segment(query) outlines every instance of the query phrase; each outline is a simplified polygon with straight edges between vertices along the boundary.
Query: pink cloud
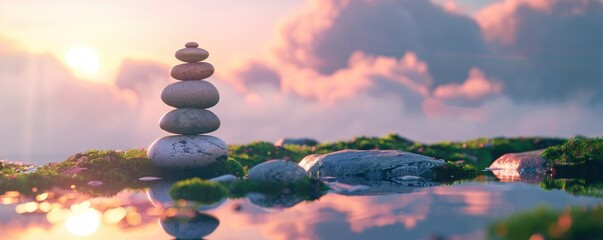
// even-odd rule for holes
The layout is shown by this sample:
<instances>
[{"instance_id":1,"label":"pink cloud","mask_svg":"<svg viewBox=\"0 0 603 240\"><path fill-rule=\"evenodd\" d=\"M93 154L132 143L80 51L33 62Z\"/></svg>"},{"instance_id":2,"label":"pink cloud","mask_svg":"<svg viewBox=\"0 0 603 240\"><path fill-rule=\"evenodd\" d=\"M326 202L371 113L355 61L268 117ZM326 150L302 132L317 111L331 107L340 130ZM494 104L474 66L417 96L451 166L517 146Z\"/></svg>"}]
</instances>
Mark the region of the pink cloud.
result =
<instances>
[{"instance_id":1,"label":"pink cloud","mask_svg":"<svg viewBox=\"0 0 603 240\"><path fill-rule=\"evenodd\" d=\"M573 6L564 10L564 15L569 14L581 14L588 6L590 0L573 0L569 1L561 0L506 0L501 2L495 3L485 8L476 14L476 19L484 32L486 39L492 42L498 42L504 44L511 44L515 42L517 37L517 29L519 24L526 24L517 13L522 8L527 8L548 14L552 14L553 8L560 4L569 3Z\"/></svg>"},{"instance_id":2,"label":"pink cloud","mask_svg":"<svg viewBox=\"0 0 603 240\"><path fill-rule=\"evenodd\" d=\"M303 97L308 97L333 104L337 100L343 98L351 98L368 89L374 87L374 79L378 78L385 79L404 86L417 93L424 96L428 95L428 90L432 80L427 72L427 67L425 63L418 60L415 54L411 52L405 54L402 58L398 59L387 57L370 57L361 52L355 52L349 59L348 67L338 70L332 74L322 74L310 68L299 68L292 66L288 66L282 69L281 75L282 83L282 89L285 93L292 92Z\"/></svg>"},{"instance_id":3,"label":"pink cloud","mask_svg":"<svg viewBox=\"0 0 603 240\"><path fill-rule=\"evenodd\" d=\"M465 99L473 101L478 101L482 100L486 97L500 93L502 89L502 83L488 80L483 72L478 68L472 68L469 74L469 78L464 83L460 84L453 83L444 85L437 86L433 92L433 96L440 99Z\"/></svg>"}]
</instances>

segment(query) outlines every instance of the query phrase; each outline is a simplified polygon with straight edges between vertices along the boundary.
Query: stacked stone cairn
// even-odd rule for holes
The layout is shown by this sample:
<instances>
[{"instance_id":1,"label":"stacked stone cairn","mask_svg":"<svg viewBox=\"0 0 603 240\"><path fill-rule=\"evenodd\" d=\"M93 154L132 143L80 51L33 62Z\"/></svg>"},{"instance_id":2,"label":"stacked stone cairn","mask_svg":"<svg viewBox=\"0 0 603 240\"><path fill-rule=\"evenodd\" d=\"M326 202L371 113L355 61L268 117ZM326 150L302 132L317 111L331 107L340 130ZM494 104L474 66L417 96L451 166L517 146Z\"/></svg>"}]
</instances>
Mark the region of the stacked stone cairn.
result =
<instances>
[{"instance_id":1,"label":"stacked stone cairn","mask_svg":"<svg viewBox=\"0 0 603 240\"><path fill-rule=\"evenodd\" d=\"M198 47L198 43L190 42L185 44L185 48L178 50L174 56L185 63L174 66L169 74L175 79L180 81L170 84L161 91L161 98L164 103L175 108L162 117L159 125L163 130L179 135L164 136L154 141L149 148L147 154L152 163L161 168L172 169L180 169L201 168L209 165L221 159L227 159L228 148L225 142L216 137L202 134L210 133L218 129L220 125L220 120L216 115L207 109L217 104L219 100L219 93L215 86L206 80L214 73L214 67L209 63L203 61L210 55L207 51Z\"/></svg>"}]
</instances>

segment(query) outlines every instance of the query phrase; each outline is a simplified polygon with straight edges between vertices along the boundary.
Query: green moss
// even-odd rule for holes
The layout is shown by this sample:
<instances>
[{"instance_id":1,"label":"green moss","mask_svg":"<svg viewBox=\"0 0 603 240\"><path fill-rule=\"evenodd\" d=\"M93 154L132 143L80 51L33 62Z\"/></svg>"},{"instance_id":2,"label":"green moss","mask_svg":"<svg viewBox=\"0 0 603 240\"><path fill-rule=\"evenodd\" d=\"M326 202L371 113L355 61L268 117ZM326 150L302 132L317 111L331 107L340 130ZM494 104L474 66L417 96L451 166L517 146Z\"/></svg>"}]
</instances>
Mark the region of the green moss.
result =
<instances>
[{"instance_id":1,"label":"green moss","mask_svg":"<svg viewBox=\"0 0 603 240\"><path fill-rule=\"evenodd\" d=\"M553 163L570 164L582 164L590 162L603 162L603 138L590 138L578 137L570 139L563 144L555 146L549 147L542 153L542 156Z\"/></svg>"},{"instance_id":2,"label":"green moss","mask_svg":"<svg viewBox=\"0 0 603 240\"><path fill-rule=\"evenodd\" d=\"M142 188L146 187L146 183L137 180L141 177L148 176L156 176L159 172L146 157L146 151L138 149L134 149L120 152L109 150L92 150L82 153L77 154L60 163L54 164L48 164L38 168L35 173L15 174L5 176L6 180L0 182L0 192L11 191L18 191L25 194L31 193L31 189L35 187L39 191L44 191L52 187L60 187L69 189L73 184L77 191L88 193L97 196L111 196L127 188ZM100 181L104 183L100 186L94 187L87 185L91 181Z\"/></svg>"},{"instance_id":3,"label":"green moss","mask_svg":"<svg viewBox=\"0 0 603 240\"><path fill-rule=\"evenodd\" d=\"M204 204L212 204L219 201L224 198L228 195L228 191L226 187L218 182L214 182L200 179L201 178L194 178L176 182L169 191L171 197L176 200L181 199L195 201Z\"/></svg>"},{"instance_id":4,"label":"green moss","mask_svg":"<svg viewBox=\"0 0 603 240\"><path fill-rule=\"evenodd\" d=\"M602 179L603 177L598 173L603 167L603 138L594 138L576 137L569 140L563 144L546 148L542 155L548 162L549 167L555 170L553 172L556 178L577 178Z\"/></svg>"},{"instance_id":5,"label":"green moss","mask_svg":"<svg viewBox=\"0 0 603 240\"><path fill-rule=\"evenodd\" d=\"M532 211L517 214L506 219L492 224L487 231L489 239L531 239L531 237L540 235L540 239L600 239L603 234L603 208L599 206L592 208L580 208L576 207L562 211L555 211L542 207Z\"/></svg>"},{"instance_id":6,"label":"green moss","mask_svg":"<svg viewBox=\"0 0 603 240\"><path fill-rule=\"evenodd\" d=\"M446 162L446 164L440 167L435 168L436 181L445 182L449 182L457 180L466 179L471 179L477 177L480 173L478 169L474 165L462 163Z\"/></svg>"},{"instance_id":7,"label":"green moss","mask_svg":"<svg viewBox=\"0 0 603 240\"><path fill-rule=\"evenodd\" d=\"M269 142L255 142L245 145L229 145L229 155L238 160L245 169L249 169L258 164L271 159L288 159L297 162L301 161L302 158L311 153L311 147L303 146L288 145L284 147L277 147Z\"/></svg>"},{"instance_id":8,"label":"green moss","mask_svg":"<svg viewBox=\"0 0 603 240\"><path fill-rule=\"evenodd\" d=\"M354 138L348 141L341 141L330 143L326 143L320 144L316 146L316 153L327 153L347 149L368 150L372 149L391 150L405 150L415 142L413 142L400 136L396 134L389 134L381 138L377 137L367 137L363 136Z\"/></svg>"},{"instance_id":9,"label":"green moss","mask_svg":"<svg viewBox=\"0 0 603 240\"><path fill-rule=\"evenodd\" d=\"M603 181L592 181L585 179L552 179L548 178L540 182L539 186L544 189L549 190L556 189L565 191L573 195L583 196L596 197L603 198Z\"/></svg>"}]
</instances>

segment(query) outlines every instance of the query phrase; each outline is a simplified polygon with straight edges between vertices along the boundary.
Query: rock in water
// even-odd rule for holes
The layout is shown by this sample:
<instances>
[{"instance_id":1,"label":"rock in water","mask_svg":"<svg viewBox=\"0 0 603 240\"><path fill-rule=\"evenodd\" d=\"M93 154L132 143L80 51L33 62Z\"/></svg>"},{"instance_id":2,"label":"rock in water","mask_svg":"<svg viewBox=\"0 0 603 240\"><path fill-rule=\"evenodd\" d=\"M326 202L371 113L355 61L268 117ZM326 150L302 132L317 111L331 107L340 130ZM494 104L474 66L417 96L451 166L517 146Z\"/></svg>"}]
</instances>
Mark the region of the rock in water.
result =
<instances>
[{"instance_id":1,"label":"rock in water","mask_svg":"<svg viewBox=\"0 0 603 240\"><path fill-rule=\"evenodd\" d=\"M179 60L190 63L202 61L206 59L209 55L209 54L206 50L199 48L184 48L179 50L175 53L175 57Z\"/></svg>"},{"instance_id":2,"label":"rock in water","mask_svg":"<svg viewBox=\"0 0 603 240\"><path fill-rule=\"evenodd\" d=\"M181 80L201 80L205 79L209 77L213 74L215 69L210 63L202 62L196 62L194 63L190 63L180 64L175 66L171 69L170 74L174 79Z\"/></svg>"},{"instance_id":3,"label":"rock in water","mask_svg":"<svg viewBox=\"0 0 603 240\"><path fill-rule=\"evenodd\" d=\"M175 135L173 136L167 136L157 139L149 148L147 154L152 163L161 168L197 168L206 166L211 164L222 158L226 159L228 154L228 147L222 140L216 137L205 135Z\"/></svg>"},{"instance_id":4,"label":"rock in water","mask_svg":"<svg viewBox=\"0 0 603 240\"><path fill-rule=\"evenodd\" d=\"M160 128L166 131L177 134L188 135L193 135L213 132L219 128L220 124L220 120L215 114L210 111L202 109L184 108L183 108L170 111L163 116L160 121Z\"/></svg>"},{"instance_id":5,"label":"rock in water","mask_svg":"<svg viewBox=\"0 0 603 240\"><path fill-rule=\"evenodd\" d=\"M315 154L307 156L298 164L305 169L311 177L316 178L327 177L344 178L348 176L360 177L371 180L388 179L398 178L406 176L415 176L424 178L429 180L435 178L434 167L441 166L446 163L442 160L438 160L427 156L394 150L344 150L322 155Z\"/></svg>"},{"instance_id":6,"label":"rock in water","mask_svg":"<svg viewBox=\"0 0 603 240\"><path fill-rule=\"evenodd\" d=\"M488 170L491 170L498 178L505 179L519 180L522 179L528 180L532 179L535 180L539 179L537 175L547 172L547 160L540 156L544 150L534 150L536 151L531 151L519 153L509 153L502 156L497 159L489 166Z\"/></svg>"},{"instance_id":7,"label":"rock in water","mask_svg":"<svg viewBox=\"0 0 603 240\"><path fill-rule=\"evenodd\" d=\"M209 108L215 105L219 102L219 93L215 86L209 82L201 80L196 81L183 81L170 84L163 89L161 93L161 98L163 102L170 106L177 108L193 108L204 109Z\"/></svg>"},{"instance_id":8,"label":"rock in water","mask_svg":"<svg viewBox=\"0 0 603 240\"><path fill-rule=\"evenodd\" d=\"M262 182L280 184L284 183L295 182L299 180L304 179L307 175L303 168L302 168L295 163L290 161L284 160L270 160L263 163L257 165L250 169L248 175L248 179L252 181L258 181Z\"/></svg>"}]
</instances>

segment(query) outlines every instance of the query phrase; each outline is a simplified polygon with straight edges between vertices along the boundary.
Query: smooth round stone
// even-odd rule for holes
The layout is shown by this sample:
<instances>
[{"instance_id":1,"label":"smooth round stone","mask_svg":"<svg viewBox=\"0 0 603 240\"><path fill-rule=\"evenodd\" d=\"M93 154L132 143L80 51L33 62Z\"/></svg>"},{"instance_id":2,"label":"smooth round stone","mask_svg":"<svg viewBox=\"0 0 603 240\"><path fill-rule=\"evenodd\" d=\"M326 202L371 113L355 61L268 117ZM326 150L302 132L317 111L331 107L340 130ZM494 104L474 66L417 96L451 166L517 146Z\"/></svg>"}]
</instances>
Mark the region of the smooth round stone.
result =
<instances>
[{"instance_id":1,"label":"smooth round stone","mask_svg":"<svg viewBox=\"0 0 603 240\"><path fill-rule=\"evenodd\" d=\"M183 81L170 84L163 89L161 93L161 98L163 102L170 106L177 108L197 108L202 109L209 108L215 105L219 102L219 93L215 86L209 82L201 80L196 81Z\"/></svg>"},{"instance_id":2,"label":"smooth round stone","mask_svg":"<svg viewBox=\"0 0 603 240\"><path fill-rule=\"evenodd\" d=\"M209 54L206 50L199 48L184 48L179 50L175 53L175 57L180 60L184 62L192 63L202 61L208 58Z\"/></svg>"},{"instance_id":3,"label":"smooth round stone","mask_svg":"<svg viewBox=\"0 0 603 240\"><path fill-rule=\"evenodd\" d=\"M196 48L200 45L198 43L194 42L187 42L185 45L186 48Z\"/></svg>"},{"instance_id":4,"label":"smooth round stone","mask_svg":"<svg viewBox=\"0 0 603 240\"><path fill-rule=\"evenodd\" d=\"M210 63L204 62L196 62L192 63L188 63L180 64L175 66L171 69L170 74L174 79L186 81L187 80L200 80L205 79L209 77L213 74L215 69Z\"/></svg>"},{"instance_id":5,"label":"smooth round stone","mask_svg":"<svg viewBox=\"0 0 603 240\"><path fill-rule=\"evenodd\" d=\"M228 148L225 142L216 137L207 135L176 135L172 136L165 136L154 141L148 150L147 155L153 164L161 168L200 168L211 164L222 158L226 159L228 156Z\"/></svg>"},{"instance_id":6,"label":"smooth round stone","mask_svg":"<svg viewBox=\"0 0 603 240\"><path fill-rule=\"evenodd\" d=\"M291 161L278 159L280 160L270 160L255 166L249 170L248 176L248 180L269 183L273 183L280 184L284 183L295 182L304 179L308 175L304 169L297 164Z\"/></svg>"},{"instance_id":7,"label":"smooth round stone","mask_svg":"<svg viewBox=\"0 0 603 240\"><path fill-rule=\"evenodd\" d=\"M171 111L165 114L160 121L160 128L171 133L186 135L194 135L213 132L219 128L220 124L219 118L212 112L204 109L184 108L180 108Z\"/></svg>"}]
</instances>

